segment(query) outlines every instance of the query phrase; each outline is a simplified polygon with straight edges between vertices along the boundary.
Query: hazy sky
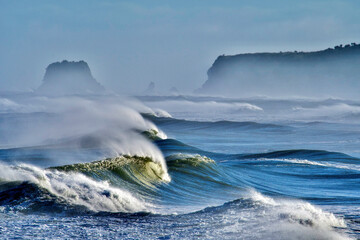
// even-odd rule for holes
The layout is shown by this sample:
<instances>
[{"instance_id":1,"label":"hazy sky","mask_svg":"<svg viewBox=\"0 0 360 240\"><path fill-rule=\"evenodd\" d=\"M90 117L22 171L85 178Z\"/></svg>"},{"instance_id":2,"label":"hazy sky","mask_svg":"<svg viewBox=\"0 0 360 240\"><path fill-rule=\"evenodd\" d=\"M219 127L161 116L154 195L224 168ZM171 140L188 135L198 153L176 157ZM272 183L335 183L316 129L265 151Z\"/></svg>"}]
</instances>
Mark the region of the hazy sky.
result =
<instances>
[{"instance_id":1,"label":"hazy sky","mask_svg":"<svg viewBox=\"0 0 360 240\"><path fill-rule=\"evenodd\" d=\"M233 0L224 0L220 1L206 0L177 1L171 0L118 1L112 0L93 1L73 0L40 1L0 0L0 91L35 89L40 85L47 65L54 61L69 60L84 60L88 62L95 78L109 89L123 93L131 93L142 92L152 80L158 90L165 91L174 86L181 91L189 92L201 86L207 77L206 72L218 55L265 51L310 50L322 49L343 43L360 42L360 0L310 0L283 1L253 0L249 1Z\"/></svg>"}]
</instances>

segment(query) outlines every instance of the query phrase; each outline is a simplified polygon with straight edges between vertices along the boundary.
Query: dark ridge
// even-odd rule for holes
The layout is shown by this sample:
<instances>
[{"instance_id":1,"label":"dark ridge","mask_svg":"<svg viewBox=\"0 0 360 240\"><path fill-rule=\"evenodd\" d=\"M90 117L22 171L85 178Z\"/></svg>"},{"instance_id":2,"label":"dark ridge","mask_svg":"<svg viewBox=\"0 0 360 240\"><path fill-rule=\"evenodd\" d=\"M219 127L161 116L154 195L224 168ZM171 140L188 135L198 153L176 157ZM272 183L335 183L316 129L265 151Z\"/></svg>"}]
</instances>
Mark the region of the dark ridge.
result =
<instances>
[{"instance_id":1,"label":"dark ridge","mask_svg":"<svg viewBox=\"0 0 360 240\"><path fill-rule=\"evenodd\" d=\"M89 94L101 94L105 92L105 88L99 83L95 79L92 75L90 69L88 65L85 61L67 61L65 60L61 62L56 62L49 65L46 69L42 84L36 91L36 93L46 95L54 95L58 96L61 95L82 94L80 95Z\"/></svg>"},{"instance_id":2,"label":"dark ridge","mask_svg":"<svg viewBox=\"0 0 360 240\"><path fill-rule=\"evenodd\" d=\"M341 45L321 51L307 52L300 52L296 51L292 52L264 53L248 53L229 56L223 55L219 56L208 71L208 79L198 91L197 93L236 97L262 96L279 97L295 96L304 97L327 97L356 98L360 97L359 91L360 85L359 77L360 73L360 44L352 43L353 44Z\"/></svg>"},{"instance_id":3,"label":"dark ridge","mask_svg":"<svg viewBox=\"0 0 360 240\"><path fill-rule=\"evenodd\" d=\"M300 159L308 159L320 161L324 160L325 161L330 161L334 160L338 162L347 163L356 163L359 159L340 152L331 152L322 150L300 149L296 149L292 150L284 150L265 153L249 154L241 154L237 155L237 159L255 159L268 158L281 159L285 158Z\"/></svg>"},{"instance_id":4,"label":"dark ridge","mask_svg":"<svg viewBox=\"0 0 360 240\"><path fill-rule=\"evenodd\" d=\"M147 114L142 114L143 117L153 122L161 127L174 126L181 127L182 130L186 129L199 130L215 129L222 130L229 130L233 129L238 128L245 130L252 130L257 129L273 131L283 130L284 131L291 131L292 129L290 126L274 124L264 123L260 123L249 121L245 121L239 122L223 120L221 121L199 121L187 120L171 118L158 117Z\"/></svg>"}]
</instances>

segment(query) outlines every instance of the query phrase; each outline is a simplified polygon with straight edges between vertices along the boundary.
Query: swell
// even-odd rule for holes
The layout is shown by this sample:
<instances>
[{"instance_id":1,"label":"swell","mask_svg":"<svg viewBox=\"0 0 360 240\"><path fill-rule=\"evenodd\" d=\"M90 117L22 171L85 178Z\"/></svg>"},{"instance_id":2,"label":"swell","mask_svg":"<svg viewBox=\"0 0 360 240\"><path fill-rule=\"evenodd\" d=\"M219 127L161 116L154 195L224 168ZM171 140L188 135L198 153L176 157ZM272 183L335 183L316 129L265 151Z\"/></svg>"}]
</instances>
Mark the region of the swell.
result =
<instances>
[{"instance_id":1,"label":"swell","mask_svg":"<svg viewBox=\"0 0 360 240\"><path fill-rule=\"evenodd\" d=\"M84 207L92 211L121 212L153 211L155 209L174 209L171 211L190 212L203 208L210 205L217 205L241 197L250 187L270 196L280 196L308 200L317 204L341 204L346 205L358 203L360 200L356 186L360 183L359 164L359 159L342 153L302 149L277 151L265 153L249 154L228 154L207 152L173 139L155 140L155 142L165 156L167 169L161 164L148 157L131 156L125 155L88 163L82 163L59 166L43 169L25 165L9 166L3 167L1 177L1 194L6 196L6 191L12 191L18 189L14 195L19 197L24 189L36 187L41 190L34 193L40 196L50 196L62 203ZM2 199L0 205L8 205L9 201ZM135 208L129 201L134 198ZM43 198L31 197L41 202ZM107 203L103 205L98 205L98 201ZM20 201L15 201L19 205L25 205ZM25 193L23 199L30 199ZM24 192L32 193L31 189ZM9 172L14 173L6 177Z\"/></svg>"},{"instance_id":2,"label":"swell","mask_svg":"<svg viewBox=\"0 0 360 240\"><path fill-rule=\"evenodd\" d=\"M184 186L188 186L189 191L196 192L197 196L189 196L197 199L203 194L204 198L209 197L207 192L186 182L195 179L203 179L199 182L204 185L204 189L209 189L214 192L219 191L221 196L214 196L219 199L226 199L236 192L242 192L248 188L253 188L272 196L281 196L309 200L318 204L342 204L346 205L357 204L360 200L356 187L360 182L360 159L343 153L320 150L302 149L293 149L253 154L227 154L204 151L172 139L159 140L155 142L165 155L169 169L169 173ZM180 156L179 152L185 155L189 155L188 159L198 158L196 165L191 162L183 163L181 159L173 160ZM210 162L199 164L201 158L212 158Z\"/></svg>"},{"instance_id":3,"label":"swell","mask_svg":"<svg viewBox=\"0 0 360 240\"><path fill-rule=\"evenodd\" d=\"M333 152L321 150L303 149L291 149L289 150L285 150L254 154L242 154L236 155L238 159L246 159L273 158L277 158L281 159L286 158L291 158L308 159L320 161L334 161L346 163L355 163L360 160L359 158L356 158L343 153L337 152Z\"/></svg>"},{"instance_id":4,"label":"swell","mask_svg":"<svg viewBox=\"0 0 360 240\"><path fill-rule=\"evenodd\" d=\"M271 159L299 159L321 161L331 161L341 163L360 164L360 159L341 152L335 152L323 150L309 149L293 149L274 151L259 153L252 153L230 154L205 151L196 147L189 145L177 140L173 139L162 139L154 142L161 150L165 155L177 153L191 153L196 154L205 155L220 161L228 160L232 160Z\"/></svg>"},{"instance_id":5,"label":"swell","mask_svg":"<svg viewBox=\"0 0 360 240\"><path fill-rule=\"evenodd\" d=\"M190 129L199 130L216 130L225 131L233 129L246 130L284 131L291 131L292 127L284 125L264 123L260 123L249 121L240 122L223 120L221 121L200 121L186 120L173 118L157 117L152 115L144 114L143 113L143 117L153 122L157 125L163 128L175 127L184 130L192 130Z\"/></svg>"}]
</instances>

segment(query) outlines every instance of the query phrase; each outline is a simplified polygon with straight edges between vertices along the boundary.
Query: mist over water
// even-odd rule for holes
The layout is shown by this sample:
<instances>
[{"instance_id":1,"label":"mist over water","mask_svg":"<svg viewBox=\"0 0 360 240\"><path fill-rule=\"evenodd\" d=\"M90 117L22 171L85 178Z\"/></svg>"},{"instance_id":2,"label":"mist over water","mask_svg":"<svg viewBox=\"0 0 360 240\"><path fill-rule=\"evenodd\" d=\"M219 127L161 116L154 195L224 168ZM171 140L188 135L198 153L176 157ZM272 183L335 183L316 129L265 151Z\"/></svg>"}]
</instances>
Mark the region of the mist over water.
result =
<instances>
[{"instance_id":1,"label":"mist over water","mask_svg":"<svg viewBox=\"0 0 360 240\"><path fill-rule=\"evenodd\" d=\"M2 104L0 111L2 116L1 123L2 136L1 141L2 148L62 146L73 149L90 148L96 148L103 149L111 156L122 154L156 157L162 158L160 151L139 133L143 131L154 130L162 137L166 138L166 135L159 130L155 125L142 117L140 111L143 113L155 114L155 112L138 101L134 99L113 96L101 97L79 97L75 96L63 97L50 97L31 95L29 96L14 96L5 98L1 98Z\"/></svg>"}]
</instances>

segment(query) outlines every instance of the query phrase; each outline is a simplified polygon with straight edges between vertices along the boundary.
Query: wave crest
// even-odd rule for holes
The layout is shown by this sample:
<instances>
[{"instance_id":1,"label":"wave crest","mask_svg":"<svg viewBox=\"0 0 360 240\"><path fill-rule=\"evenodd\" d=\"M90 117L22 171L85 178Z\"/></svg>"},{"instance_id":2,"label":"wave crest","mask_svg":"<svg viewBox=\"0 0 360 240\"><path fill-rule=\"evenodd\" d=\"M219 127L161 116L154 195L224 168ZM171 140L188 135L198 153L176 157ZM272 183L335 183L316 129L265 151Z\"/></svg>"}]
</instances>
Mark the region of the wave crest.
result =
<instances>
[{"instance_id":1,"label":"wave crest","mask_svg":"<svg viewBox=\"0 0 360 240\"><path fill-rule=\"evenodd\" d=\"M29 165L24 165L12 166L1 164L0 172L1 178L0 182L10 184L10 189L4 190L3 188L2 195L10 198L1 200L1 205L5 205L9 203L16 204L16 208L20 210L36 208L44 203L44 199L54 199L53 204L64 202L66 209L70 206L81 206L91 211L98 212L102 211L109 212L130 212L149 211L151 205L147 203L137 196L123 189L116 187L110 186L108 182L104 181L96 181L83 174L75 172L63 172L53 169L41 169L37 167ZM18 188L19 194L14 194L14 186L11 186L11 185L18 183L21 185ZM30 186L30 196L24 195L24 192L28 192ZM15 201L11 201L12 199L18 197L20 198ZM31 191L35 187L36 191ZM54 204L49 207L55 207ZM29 184L21 184L22 183L31 183ZM9 194L5 193L9 190Z\"/></svg>"},{"instance_id":2,"label":"wave crest","mask_svg":"<svg viewBox=\"0 0 360 240\"><path fill-rule=\"evenodd\" d=\"M149 185L153 182L161 181L168 182L170 181L170 177L167 171L166 165L164 166L160 161L155 161L150 157L122 155L118 157L112 158L108 158L104 160L87 163L83 163L54 167L52 168L54 169L67 172L81 172L85 174L96 178L100 178L107 177L109 172L115 174L119 177L134 181L138 183Z\"/></svg>"}]
</instances>

